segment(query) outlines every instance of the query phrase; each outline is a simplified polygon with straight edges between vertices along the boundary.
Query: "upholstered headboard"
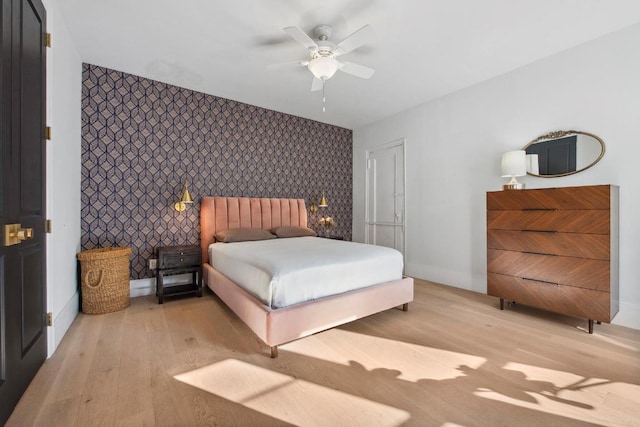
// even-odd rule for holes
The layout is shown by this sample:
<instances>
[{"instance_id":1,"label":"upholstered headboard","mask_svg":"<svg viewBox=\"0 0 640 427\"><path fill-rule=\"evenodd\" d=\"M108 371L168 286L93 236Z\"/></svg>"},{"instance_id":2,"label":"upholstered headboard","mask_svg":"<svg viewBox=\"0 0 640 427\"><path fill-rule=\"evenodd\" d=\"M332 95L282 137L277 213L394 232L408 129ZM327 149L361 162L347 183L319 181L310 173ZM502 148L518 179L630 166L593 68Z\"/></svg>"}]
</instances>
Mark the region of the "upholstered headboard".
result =
<instances>
[{"instance_id":1,"label":"upholstered headboard","mask_svg":"<svg viewBox=\"0 0 640 427\"><path fill-rule=\"evenodd\" d=\"M208 262L208 246L214 242L214 236L216 232L232 228L246 228L250 227L268 229L284 225L292 225L307 226L307 214L304 199L252 198L222 197L203 197L201 201L200 223L201 227L201 247L203 264Z\"/></svg>"}]
</instances>

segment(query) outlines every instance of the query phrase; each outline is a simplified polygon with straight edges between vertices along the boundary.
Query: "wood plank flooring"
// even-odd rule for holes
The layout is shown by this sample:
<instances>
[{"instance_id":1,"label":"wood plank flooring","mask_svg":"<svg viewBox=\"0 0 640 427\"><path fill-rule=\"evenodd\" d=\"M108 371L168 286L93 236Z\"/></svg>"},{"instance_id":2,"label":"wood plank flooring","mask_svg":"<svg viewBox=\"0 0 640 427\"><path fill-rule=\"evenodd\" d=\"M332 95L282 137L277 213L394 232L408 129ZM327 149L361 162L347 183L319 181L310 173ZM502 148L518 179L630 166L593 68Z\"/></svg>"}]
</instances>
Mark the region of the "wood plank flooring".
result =
<instances>
[{"instance_id":1,"label":"wood plank flooring","mask_svg":"<svg viewBox=\"0 0 640 427\"><path fill-rule=\"evenodd\" d=\"M586 334L587 320L562 316L519 305L499 311L497 298L417 280L414 301L407 312L391 310L281 346L278 359L269 359L269 349L210 291L201 298L168 299L160 306L152 296L133 299L129 309L104 315L79 315L52 358L46 361L13 413L7 426L261 426L265 425L354 426L432 425L437 426L557 425L640 426L640 331L607 324L596 325L594 335Z\"/></svg>"}]
</instances>

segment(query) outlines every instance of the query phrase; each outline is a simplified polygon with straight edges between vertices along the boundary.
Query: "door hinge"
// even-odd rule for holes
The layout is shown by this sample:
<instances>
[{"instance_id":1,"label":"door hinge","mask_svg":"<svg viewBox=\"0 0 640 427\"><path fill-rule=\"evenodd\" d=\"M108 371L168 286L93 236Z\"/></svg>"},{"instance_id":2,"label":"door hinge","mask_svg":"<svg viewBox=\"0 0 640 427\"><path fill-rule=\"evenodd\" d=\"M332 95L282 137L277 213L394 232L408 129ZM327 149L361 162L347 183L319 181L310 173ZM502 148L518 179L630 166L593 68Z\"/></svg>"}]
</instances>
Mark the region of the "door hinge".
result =
<instances>
[{"instance_id":1,"label":"door hinge","mask_svg":"<svg viewBox=\"0 0 640 427\"><path fill-rule=\"evenodd\" d=\"M53 47L52 46L52 37L51 33L45 33L45 46L49 48Z\"/></svg>"},{"instance_id":2,"label":"door hinge","mask_svg":"<svg viewBox=\"0 0 640 427\"><path fill-rule=\"evenodd\" d=\"M44 232L49 234L52 233L52 220L48 219L46 220L45 221L45 228Z\"/></svg>"},{"instance_id":3,"label":"door hinge","mask_svg":"<svg viewBox=\"0 0 640 427\"><path fill-rule=\"evenodd\" d=\"M52 312L48 312L47 314L46 312L46 320L47 326L53 326L53 317Z\"/></svg>"},{"instance_id":4,"label":"door hinge","mask_svg":"<svg viewBox=\"0 0 640 427\"><path fill-rule=\"evenodd\" d=\"M45 129L45 137L47 140L51 140L52 135L52 131L51 127L47 126Z\"/></svg>"}]
</instances>

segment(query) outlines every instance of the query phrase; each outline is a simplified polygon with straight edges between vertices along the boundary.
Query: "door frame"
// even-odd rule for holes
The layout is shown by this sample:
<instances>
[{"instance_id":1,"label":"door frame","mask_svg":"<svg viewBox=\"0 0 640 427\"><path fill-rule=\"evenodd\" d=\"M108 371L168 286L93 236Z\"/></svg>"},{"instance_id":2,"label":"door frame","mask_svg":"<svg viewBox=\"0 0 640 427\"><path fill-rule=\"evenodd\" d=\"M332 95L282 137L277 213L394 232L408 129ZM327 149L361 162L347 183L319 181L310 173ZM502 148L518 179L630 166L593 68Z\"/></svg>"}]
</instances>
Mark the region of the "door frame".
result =
<instances>
[{"instance_id":1,"label":"door frame","mask_svg":"<svg viewBox=\"0 0 640 427\"><path fill-rule=\"evenodd\" d=\"M402 217L402 251L403 257L406 257L406 238L407 222L406 207L407 201L406 156L406 137L402 137L373 148L365 150L365 193L364 226L365 243L370 243L368 230L369 224L369 213L368 209L369 203L369 194L370 186L369 169L368 167L371 153L372 153L397 147L402 147L402 152L403 172L402 177L404 190L402 208L403 212Z\"/></svg>"}]
</instances>

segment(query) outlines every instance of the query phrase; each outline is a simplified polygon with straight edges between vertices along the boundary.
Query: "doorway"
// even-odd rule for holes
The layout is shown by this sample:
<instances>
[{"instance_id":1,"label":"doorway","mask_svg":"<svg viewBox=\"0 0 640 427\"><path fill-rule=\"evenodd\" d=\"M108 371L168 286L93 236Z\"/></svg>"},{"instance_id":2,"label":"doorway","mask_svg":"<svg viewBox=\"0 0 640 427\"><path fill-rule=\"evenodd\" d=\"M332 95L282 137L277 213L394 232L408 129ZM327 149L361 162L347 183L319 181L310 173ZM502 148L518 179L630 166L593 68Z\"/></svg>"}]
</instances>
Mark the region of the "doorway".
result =
<instances>
[{"instance_id":1,"label":"doorway","mask_svg":"<svg viewBox=\"0 0 640 427\"><path fill-rule=\"evenodd\" d=\"M365 217L365 242L376 245L391 247L405 254L405 151L405 138L388 143L371 151L366 152L366 187L365 204L366 208Z\"/></svg>"}]
</instances>

